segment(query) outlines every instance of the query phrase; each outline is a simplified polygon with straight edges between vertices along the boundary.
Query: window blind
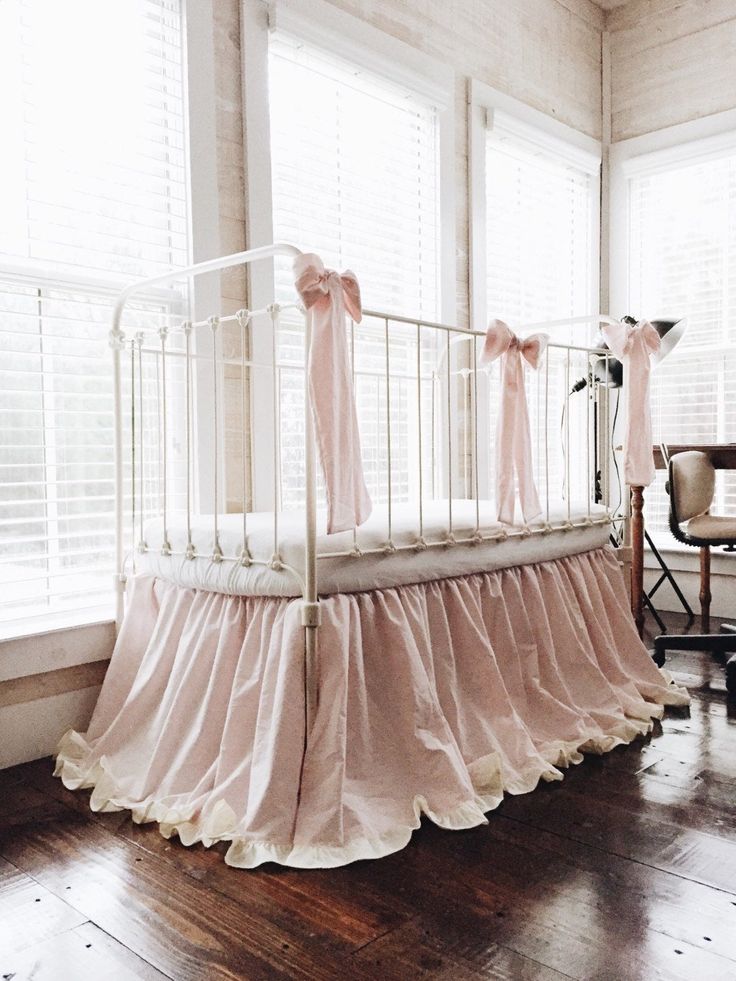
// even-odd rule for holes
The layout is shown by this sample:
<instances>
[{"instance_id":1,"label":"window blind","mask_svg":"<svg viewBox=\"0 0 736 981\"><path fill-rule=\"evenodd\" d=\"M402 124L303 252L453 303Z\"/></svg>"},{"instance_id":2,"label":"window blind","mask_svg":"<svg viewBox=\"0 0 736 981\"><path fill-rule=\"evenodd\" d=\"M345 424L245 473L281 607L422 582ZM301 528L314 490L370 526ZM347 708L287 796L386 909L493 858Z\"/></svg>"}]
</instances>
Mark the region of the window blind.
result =
<instances>
[{"instance_id":1,"label":"window blind","mask_svg":"<svg viewBox=\"0 0 736 981\"><path fill-rule=\"evenodd\" d=\"M495 113L486 135L486 298L488 317L506 321L514 329L519 324L589 315L598 311L597 225L598 201L597 161L576 162L575 154L539 133L499 113ZM549 405L555 408L548 421L550 498L558 499L564 491L561 443L563 421L559 414L564 401L567 369L563 359L556 354L549 364ZM571 423L572 446L585 446L585 391L571 405L574 414ZM591 339L594 328L555 330L550 339L566 344ZM537 476L541 479L544 469L542 460L545 432L535 424L539 414L531 412ZM527 384L530 405L543 404L545 379L530 372ZM585 365L576 360L570 365L571 382L585 374ZM584 499L589 489L581 485L570 490ZM491 417L495 419L496 403L491 405Z\"/></svg>"},{"instance_id":2,"label":"window blind","mask_svg":"<svg viewBox=\"0 0 736 981\"><path fill-rule=\"evenodd\" d=\"M680 162L649 173L632 172L629 178L629 311L635 318L688 317L687 329L680 343L652 373L653 430L656 442L736 442L736 215L736 147L708 159ZM665 475L661 472L646 496L646 515L648 528L670 543ZM731 473L718 474L714 510L736 511L736 480Z\"/></svg>"},{"instance_id":3,"label":"window blind","mask_svg":"<svg viewBox=\"0 0 736 981\"><path fill-rule=\"evenodd\" d=\"M329 268L351 268L359 278L364 306L432 320L440 319L440 154L438 108L416 92L283 32L272 32L269 45L269 77L274 237L318 253ZM356 377L356 392L366 477L374 502L387 497L387 455L385 441L385 390L380 375L385 369L384 324L365 322L357 333L357 359L366 372ZM411 383L400 378L416 365L416 332L391 330L392 394L393 491L396 499L406 499L415 490L417 429L407 423ZM304 483L303 426L295 421L282 438L282 505L298 504ZM283 418L301 419L303 375L297 371L281 370L281 405L292 404L293 414L282 411ZM286 325L280 336L280 357L300 362L303 342L299 328ZM279 300L293 299L293 279L290 262L276 261L276 290ZM430 390L423 394L429 412Z\"/></svg>"},{"instance_id":4,"label":"window blind","mask_svg":"<svg viewBox=\"0 0 736 981\"><path fill-rule=\"evenodd\" d=\"M486 293L489 318L497 316L513 325L533 321L580 316L595 312L597 308L597 244L596 240L597 184L594 173L569 161L543 140L535 144L532 135L521 135L504 126L503 119L494 118L494 125L488 130L486 150L486 242L487 264Z\"/></svg>"},{"instance_id":5,"label":"window blind","mask_svg":"<svg viewBox=\"0 0 736 981\"><path fill-rule=\"evenodd\" d=\"M4 593L0 617L5 633L40 617L75 620L110 614L114 547L112 373L107 335L112 301L123 280L149 276L186 262L188 250L183 103L181 14L178 0L143 0L122 4L107 0L83 0L68 6L40 0L8 0L0 6L0 127L3 133L0 242L0 397L3 419L0 453L0 581ZM139 304L128 325L144 314L162 324L183 299L174 293ZM153 382L147 382L146 405L153 405ZM152 446L157 422L148 408Z\"/></svg>"}]
</instances>

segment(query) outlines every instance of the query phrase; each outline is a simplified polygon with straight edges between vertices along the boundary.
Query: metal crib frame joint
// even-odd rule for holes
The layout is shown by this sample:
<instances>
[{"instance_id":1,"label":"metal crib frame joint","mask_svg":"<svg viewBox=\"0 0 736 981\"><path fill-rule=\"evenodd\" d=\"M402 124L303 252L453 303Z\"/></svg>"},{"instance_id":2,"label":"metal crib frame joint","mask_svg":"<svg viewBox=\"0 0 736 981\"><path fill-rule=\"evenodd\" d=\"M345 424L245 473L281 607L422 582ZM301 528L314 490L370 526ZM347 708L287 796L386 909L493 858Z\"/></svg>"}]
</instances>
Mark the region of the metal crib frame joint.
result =
<instances>
[{"instance_id":1,"label":"metal crib frame joint","mask_svg":"<svg viewBox=\"0 0 736 981\"><path fill-rule=\"evenodd\" d=\"M321 624L321 607L319 601L311 602L303 601L301 608L301 619L302 625L306 628L318 628Z\"/></svg>"}]
</instances>

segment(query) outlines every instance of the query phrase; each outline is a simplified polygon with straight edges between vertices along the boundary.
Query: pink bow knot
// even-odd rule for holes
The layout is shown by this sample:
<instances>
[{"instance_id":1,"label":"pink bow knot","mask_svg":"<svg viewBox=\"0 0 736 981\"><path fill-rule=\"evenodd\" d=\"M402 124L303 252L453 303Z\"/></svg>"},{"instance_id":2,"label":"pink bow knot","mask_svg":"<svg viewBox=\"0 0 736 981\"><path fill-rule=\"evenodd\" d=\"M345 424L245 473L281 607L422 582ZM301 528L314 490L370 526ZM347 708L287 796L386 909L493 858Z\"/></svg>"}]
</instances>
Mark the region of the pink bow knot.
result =
<instances>
[{"instance_id":1,"label":"pink bow knot","mask_svg":"<svg viewBox=\"0 0 736 981\"><path fill-rule=\"evenodd\" d=\"M480 361L483 366L501 358L501 396L496 435L496 495L498 520L512 525L514 518L516 477L523 516L527 524L541 515L541 507L533 474L530 426L524 384L524 371L522 358L536 371L548 343L548 335L535 334L523 339L518 338L504 322L494 319L488 328Z\"/></svg>"},{"instance_id":2,"label":"pink bow knot","mask_svg":"<svg viewBox=\"0 0 736 981\"><path fill-rule=\"evenodd\" d=\"M296 288L307 310L319 305L323 306L329 303L341 302L353 320L358 323L362 320L362 309L359 285L355 276L349 269L341 274L334 270L325 268L320 258L313 254L305 254L295 259L295 273L300 259L310 260L307 264L299 263L304 267L296 276Z\"/></svg>"},{"instance_id":3,"label":"pink bow knot","mask_svg":"<svg viewBox=\"0 0 736 981\"><path fill-rule=\"evenodd\" d=\"M360 322L362 313L359 284L351 271L340 273L325 268L319 256L306 252L294 259L295 284L311 322L311 340L307 373L314 428L325 482L327 501L327 530L329 534L352 529L366 520L373 509L363 475L360 441L346 333L345 310L355 322Z\"/></svg>"},{"instance_id":4,"label":"pink bow knot","mask_svg":"<svg viewBox=\"0 0 736 981\"><path fill-rule=\"evenodd\" d=\"M541 356L546 348L548 341L548 336L544 334L534 334L524 339L518 338L505 323L499 320L493 320L488 328L480 360L482 364L488 364L509 351L518 352L529 364L533 368L537 370Z\"/></svg>"},{"instance_id":5,"label":"pink bow knot","mask_svg":"<svg viewBox=\"0 0 736 981\"><path fill-rule=\"evenodd\" d=\"M651 355L656 354L660 347L660 337L649 321L639 321L635 326L623 323L605 324L602 328L602 333L612 353L627 366L624 389L627 409L624 442L624 479L631 486L648 486L655 478L650 400Z\"/></svg>"}]
</instances>

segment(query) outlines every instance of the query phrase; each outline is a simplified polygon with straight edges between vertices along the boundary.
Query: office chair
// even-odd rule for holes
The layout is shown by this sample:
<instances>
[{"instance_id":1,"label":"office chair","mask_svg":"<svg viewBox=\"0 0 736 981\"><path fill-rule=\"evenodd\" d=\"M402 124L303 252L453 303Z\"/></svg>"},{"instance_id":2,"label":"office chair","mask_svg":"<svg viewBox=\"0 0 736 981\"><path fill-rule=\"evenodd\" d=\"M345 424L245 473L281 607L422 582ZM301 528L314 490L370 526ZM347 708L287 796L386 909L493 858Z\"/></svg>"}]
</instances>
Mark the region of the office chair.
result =
<instances>
[{"instance_id":1,"label":"office chair","mask_svg":"<svg viewBox=\"0 0 736 981\"><path fill-rule=\"evenodd\" d=\"M707 454L699 451L684 451L673 455L668 462L668 490L670 502L669 521L672 534L681 543L700 548L700 594L703 634L678 636L665 634L655 638L654 659L659 666L664 665L666 650L700 650L732 654L726 665L726 685L729 696L736 696L736 624L722 624L718 634L708 633L710 626L710 549L714 546L736 547L736 516L717 516L709 513L715 491L715 469Z\"/></svg>"}]
</instances>

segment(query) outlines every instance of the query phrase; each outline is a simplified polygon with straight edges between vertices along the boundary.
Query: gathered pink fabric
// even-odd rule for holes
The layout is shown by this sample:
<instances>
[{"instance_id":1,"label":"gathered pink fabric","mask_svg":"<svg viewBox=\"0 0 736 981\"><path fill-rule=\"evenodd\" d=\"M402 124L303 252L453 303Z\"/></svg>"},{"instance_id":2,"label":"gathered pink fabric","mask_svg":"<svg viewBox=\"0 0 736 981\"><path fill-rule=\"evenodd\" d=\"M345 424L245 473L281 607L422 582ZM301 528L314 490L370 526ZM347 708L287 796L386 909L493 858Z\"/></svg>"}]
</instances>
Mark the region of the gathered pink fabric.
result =
<instances>
[{"instance_id":1,"label":"gathered pink fabric","mask_svg":"<svg viewBox=\"0 0 736 981\"><path fill-rule=\"evenodd\" d=\"M504 322L494 319L488 328L480 360L482 364L488 364L501 357L501 395L496 434L496 499L498 520L512 525L514 518L515 496L515 472L518 483L518 490L524 520L528 523L541 515L541 507L533 473L530 427L524 383L523 359L535 370L548 343L548 335L534 334L523 340L518 338Z\"/></svg>"},{"instance_id":2,"label":"gathered pink fabric","mask_svg":"<svg viewBox=\"0 0 736 981\"><path fill-rule=\"evenodd\" d=\"M326 488L328 534L349 530L364 522L371 513L371 502L364 480L359 433L346 334L345 309L355 322L360 322L362 315L359 285L353 273L348 271L341 274L325 268L320 257L310 252L295 257L294 268L296 288L311 319L312 338L307 374L316 437Z\"/></svg>"},{"instance_id":3,"label":"gathered pink fabric","mask_svg":"<svg viewBox=\"0 0 736 981\"><path fill-rule=\"evenodd\" d=\"M403 849L424 813L444 829L478 826L505 795L530 792L540 780L562 780L562 768L581 761L583 752L603 753L650 731L666 705L686 705L689 696L656 667L637 636L616 554L606 547L558 560L406 586L323 597L318 662L319 703L306 751L304 744L304 637L300 598L239 597L179 587L162 579L133 577L128 610L87 734L67 733L58 751L57 771L68 788L92 787L91 808L98 811L130 810L136 822L156 821L166 838L176 834L184 844L230 842L226 863L245 868L271 861L298 867L330 867Z\"/></svg>"},{"instance_id":4,"label":"gathered pink fabric","mask_svg":"<svg viewBox=\"0 0 736 981\"><path fill-rule=\"evenodd\" d=\"M651 356L660 349L660 337L649 321L639 321L635 326L620 322L602 326L602 333L611 351L627 368L624 387L627 408L624 447L624 479L629 486L649 486L655 478L650 401Z\"/></svg>"}]
</instances>

